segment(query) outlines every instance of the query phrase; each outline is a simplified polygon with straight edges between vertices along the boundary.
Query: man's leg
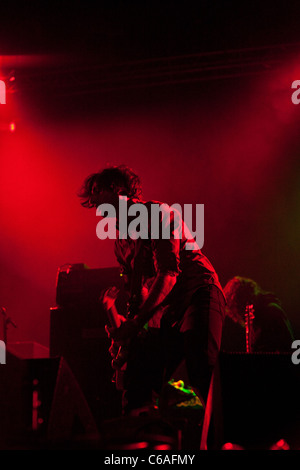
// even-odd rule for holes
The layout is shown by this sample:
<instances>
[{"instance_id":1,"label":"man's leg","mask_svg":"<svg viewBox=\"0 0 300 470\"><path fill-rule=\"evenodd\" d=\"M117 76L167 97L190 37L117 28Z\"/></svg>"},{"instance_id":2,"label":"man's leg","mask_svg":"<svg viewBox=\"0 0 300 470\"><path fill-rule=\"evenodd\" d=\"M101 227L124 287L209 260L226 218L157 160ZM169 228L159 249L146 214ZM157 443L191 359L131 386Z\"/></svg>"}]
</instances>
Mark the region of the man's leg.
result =
<instances>
[{"instance_id":1,"label":"man's leg","mask_svg":"<svg viewBox=\"0 0 300 470\"><path fill-rule=\"evenodd\" d=\"M194 297L191 305L185 313L181 329L184 340L184 352L190 384L204 404L206 403L213 370L217 362L221 344L222 329L225 315L225 303L224 298L220 290L215 286L209 286L199 290Z\"/></svg>"},{"instance_id":2,"label":"man's leg","mask_svg":"<svg viewBox=\"0 0 300 470\"><path fill-rule=\"evenodd\" d=\"M123 394L123 410L124 414L128 414L133 410L151 404L152 402L153 391L159 391L162 383L163 369L163 352L161 348L160 331L157 329L150 329L143 335L135 338L130 342L129 352L126 370L124 377L124 382L125 390Z\"/></svg>"}]
</instances>

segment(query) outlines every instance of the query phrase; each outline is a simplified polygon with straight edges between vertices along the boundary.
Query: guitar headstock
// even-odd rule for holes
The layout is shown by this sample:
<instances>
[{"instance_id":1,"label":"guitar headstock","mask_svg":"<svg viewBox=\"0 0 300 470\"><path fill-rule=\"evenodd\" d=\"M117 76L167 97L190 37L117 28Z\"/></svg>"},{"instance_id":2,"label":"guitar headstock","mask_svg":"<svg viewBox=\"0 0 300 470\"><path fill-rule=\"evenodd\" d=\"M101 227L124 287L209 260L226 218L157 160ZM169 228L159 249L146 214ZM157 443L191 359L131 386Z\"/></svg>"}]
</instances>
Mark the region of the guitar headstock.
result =
<instances>
[{"instance_id":1,"label":"guitar headstock","mask_svg":"<svg viewBox=\"0 0 300 470\"><path fill-rule=\"evenodd\" d=\"M245 312L246 316L251 320L249 321L253 321L255 317L254 314L254 310L255 312L253 304L248 305L246 305Z\"/></svg>"}]
</instances>

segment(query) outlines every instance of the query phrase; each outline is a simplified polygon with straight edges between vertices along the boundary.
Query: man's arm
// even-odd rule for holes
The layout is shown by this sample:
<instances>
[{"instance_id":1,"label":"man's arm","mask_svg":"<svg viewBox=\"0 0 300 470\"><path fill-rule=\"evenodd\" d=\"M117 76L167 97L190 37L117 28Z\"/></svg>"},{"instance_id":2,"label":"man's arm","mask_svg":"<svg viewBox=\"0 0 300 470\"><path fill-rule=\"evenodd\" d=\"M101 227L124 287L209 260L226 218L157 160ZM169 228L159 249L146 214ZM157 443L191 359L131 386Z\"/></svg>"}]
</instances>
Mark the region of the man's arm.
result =
<instances>
[{"instance_id":1,"label":"man's arm","mask_svg":"<svg viewBox=\"0 0 300 470\"><path fill-rule=\"evenodd\" d=\"M149 295L141 305L138 317L138 323L142 326L151 318L173 288L176 283L177 277L180 272L180 237L176 235L182 226L182 220L179 213L175 219L173 211L172 213L165 204L160 220L161 228L163 227L170 236L165 238L153 239L151 243L154 265L157 273L154 281L149 291Z\"/></svg>"},{"instance_id":2,"label":"man's arm","mask_svg":"<svg viewBox=\"0 0 300 470\"><path fill-rule=\"evenodd\" d=\"M146 298L144 298L138 312L137 316L132 320L128 320L122 324L118 331L113 333L113 337L117 338L122 340L133 336L149 321L159 308L176 283L177 276L180 272L180 239L175 236L175 232L183 221L179 217L175 223L173 213L167 221L170 226L170 238L165 238L153 239L151 243L154 265L157 273Z\"/></svg>"},{"instance_id":3,"label":"man's arm","mask_svg":"<svg viewBox=\"0 0 300 470\"><path fill-rule=\"evenodd\" d=\"M176 275L173 275L165 273L159 273L156 277L149 291L147 298L143 301L138 314L135 318L124 321L119 328L106 328L107 331L114 340L120 344L124 341L133 337L138 334L138 333L159 308L166 297L172 289L176 282Z\"/></svg>"},{"instance_id":4,"label":"man's arm","mask_svg":"<svg viewBox=\"0 0 300 470\"><path fill-rule=\"evenodd\" d=\"M139 327L143 327L161 305L174 286L175 285L177 276L166 273L158 273L150 289L147 298L143 302L140 308L136 321Z\"/></svg>"},{"instance_id":5,"label":"man's arm","mask_svg":"<svg viewBox=\"0 0 300 470\"><path fill-rule=\"evenodd\" d=\"M175 221L173 212L171 212L159 222L169 229L169 238L152 239L151 243L154 265L157 273L148 295L146 299L142 303L140 307L136 322L139 327L143 327L152 317L173 288L176 283L177 277L180 272L180 239L174 235L179 229L182 223L182 219L179 216Z\"/></svg>"}]
</instances>

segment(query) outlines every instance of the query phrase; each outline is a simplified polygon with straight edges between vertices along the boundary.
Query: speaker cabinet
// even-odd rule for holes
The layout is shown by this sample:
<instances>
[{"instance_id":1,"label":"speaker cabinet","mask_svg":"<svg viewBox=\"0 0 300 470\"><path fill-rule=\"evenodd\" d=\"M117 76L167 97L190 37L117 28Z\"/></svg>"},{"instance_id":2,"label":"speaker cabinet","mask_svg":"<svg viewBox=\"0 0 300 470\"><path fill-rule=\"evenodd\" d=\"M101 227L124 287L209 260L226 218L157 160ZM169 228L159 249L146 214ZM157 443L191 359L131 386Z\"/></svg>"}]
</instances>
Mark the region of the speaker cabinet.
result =
<instances>
[{"instance_id":1,"label":"speaker cabinet","mask_svg":"<svg viewBox=\"0 0 300 470\"><path fill-rule=\"evenodd\" d=\"M220 384L222 399L223 431L223 442L231 442L249 448L267 449L280 439L285 439L291 447L300 448L300 366L293 365L290 353L256 353L252 354L230 353L220 353Z\"/></svg>"},{"instance_id":2,"label":"speaker cabinet","mask_svg":"<svg viewBox=\"0 0 300 470\"><path fill-rule=\"evenodd\" d=\"M121 281L118 268L86 269L81 265L75 269L60 272L57 282L57 306L50 309L50 357L63 356L70 367L84 394L98 425L104 420L117 417L121 414L121 392L117 391L115 385L112 381L113 373L111 366L111 358L109 352L110 342L105 331L105 325L107 321L106 314L99 300L100 293L109 287L116 286L122 290ZM119 309L123 310L125 306L121 294L118 305Z\"/></svg>"},{"instance_id":3,"label":"speaker cabinet","mask_svg":"<svg viewBox=\"0 0 300 470\"><path fill-rule=\"evenodd\" d=\"M97 435L97 426L82 392L75 378L65 360L60 357L53 359L48 358L32 359L22 359L7 351L6 364L0 366L0 380L1 384L0 391L0 445L2 449L8 448L35 442L39 439L46 441L72 440L76 435L82 434Z\"/></svg>"}]
</instances>

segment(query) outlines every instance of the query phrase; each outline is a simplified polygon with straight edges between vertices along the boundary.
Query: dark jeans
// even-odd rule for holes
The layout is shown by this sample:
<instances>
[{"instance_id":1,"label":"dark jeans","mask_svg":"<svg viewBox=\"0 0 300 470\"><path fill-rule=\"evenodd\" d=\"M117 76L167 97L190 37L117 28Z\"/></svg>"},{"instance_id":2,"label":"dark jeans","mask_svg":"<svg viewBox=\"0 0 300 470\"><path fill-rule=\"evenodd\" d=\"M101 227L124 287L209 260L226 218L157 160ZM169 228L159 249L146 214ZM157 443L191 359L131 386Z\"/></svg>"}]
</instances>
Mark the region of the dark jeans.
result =
<instances>
[{"instance_id":1,"label":"dark jeans","mask_svg":"<svg viewBox=\"0 0 300 470\"><path fill-rule=\"evenodd\" d=\"M143 337L137 337L131 342L125 378L125 390L123 403L125 413L151 403L153 391L160 394L163 385L170 379L180 363L184 360L189 384L205 404L207 398L212 372L217 361L221 343L222 328L225 315L225 301L221 292L214 284L199 289L193 297L191 303L179 324L172 327L162 320L160 329L149 330Z\"/></svg>"}]
</instances>

